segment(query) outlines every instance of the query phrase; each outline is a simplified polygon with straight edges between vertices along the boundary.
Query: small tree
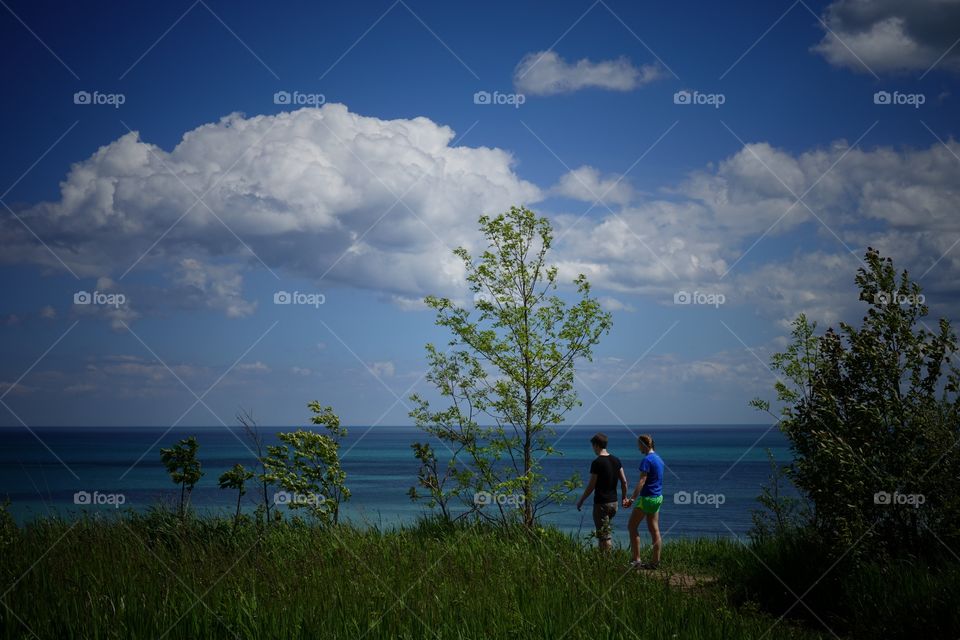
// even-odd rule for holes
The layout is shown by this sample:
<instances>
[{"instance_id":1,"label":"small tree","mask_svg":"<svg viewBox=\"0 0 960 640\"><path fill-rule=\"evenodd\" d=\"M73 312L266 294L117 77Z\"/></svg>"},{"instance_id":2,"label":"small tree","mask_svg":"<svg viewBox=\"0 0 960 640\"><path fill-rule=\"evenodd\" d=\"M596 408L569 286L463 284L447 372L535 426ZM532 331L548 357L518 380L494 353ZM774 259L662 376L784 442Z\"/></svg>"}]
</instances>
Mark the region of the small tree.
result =
<instances>
[{"instance_id":1,"label":"small tree","mask_svg":"<svg viewBox=\"0 0 960 640\"><path fill-rule=\"evenodd\" d=\"M448 483L459 475L465 474L465 469L458 470L456 464L456 456L452 456L446 465L441 465L430 443L412 443L415 458L420 462L417 478L418 482L416 486L410 487L408 494L412 501L425 500L429 508L439 508L443 520L451 521L455 519L452 515L451 501L460 494L460 484L448 489ZM425 493L420 492L425 489Z\"/></svg>"},{"instance_id":2,"label":"small tree","mask_svg":"<svg viewBox=\"0 0 960 640\"><path fill-rule=\"evenodd\" d=\"M770 467L770 475L766 484L761 487L761 494L756 498L761 507L751 513L753 525L749 536L756 541L761 541L788 533L802 527L808 523L810 518L809 505L803 498L789 493L789 467L781 464L775 458L768 448L766 451Z\"/></svg>"},{"instance_id":3,"label":"small tree","mask_svg":"<svg viewBox=\"0 0 960 640\"><path fill-rule=\"evenodd\" d=\"M541 470L540 457L557 453L547 439L569 411L580 404L574 385L574 362L580 358L591 359L592 349L611 328L612 319L590 295L590 285L582 274L573 281L580 299L570 306L557 294L557 267L546 264L553 237L550 222L527 209L514 207L497 217L481 216L479 223L488 245L477 261L462 246L454 252L463 262L476 314L447 298L428 296L424 302L436 312L437 324L451 330L450 351L442 353L430 343L426 347L430 369L427 378L451 404L438 412L420 395L411 396L415 406L411 415L424 431L439 438L452 451L454 464L462 462L455 489L444 494L438 476L429 480L431 501L444 505L439 495L464 498L486 493L497 498L485 502L496 506L501 519L517 513L528 527L533 527L540 507L561 500L580 483L577 475L549 486ZM470 510L486 515L479 506L475 501ZM508 496L507 508L498 497Z\"/></svg>"},{"instance_id":4,"label":"small tree","mask_svg":"<svg viewBox=\"0 0 960 640\"><path fill-rule=\"evenodd\" d=\"M315 401L307 405L314 414L311 419L313 424L323 426L327 433L304 430L277 434L282 444L267 447L268 455L264 460L268 481L280 487L284 493L283 500L290 509L305 509L322 524L334 524L338 522L341 504L352 495L345 484L346 475L340 464L339 457L340 439L348 433L330 407L324 407Z\"/></svg>"},{"instance_id":5,"label":"small tree","mask_svg":"<svg viewBox=\"0 0 960 640\"><path fill-rule=\"evenodd\" d=\"M236 415L237 420L243 428L245 437L251 445L257 456L257 467L255 474L260 487L260 494L261 503L257 510L258 514L262 511L264 522L271 523L271 516L272 502L269 488L270 484L267 478L267 472L264 462L267 455L266 448L260 428L251 411L241 409Z\"/></svg>"},{"instance_id":6,"label":"small tree","mask_svg":"<svg viewBox=\"0 0 960 640\"><path fill-rule=\"evenodd\" d=\"M254 477L254 473L245 468L242 464L238 463L230 469L221 474L219 478L219 487L222 489L234 489L238 491L238 495L235 518L235 526L239 524L241 508L241 501L246 492L246 481Z\"/></svg>"},{"instance_id":7,"label":"small tree","mask_svg":"<svg viewBox=\"0 0 960 640\"><path fill-rule=\"evenodd\" d=\"M866 267L858 270L856 281L868 309L859 328L843 323L819 336L803 314L794 322L793 341L785 352L774 355L771 366L786 378L776 384L777 398L784 404L779 424L791 443L795 461L788 467L791 480L813 502L812 522L819 534L841 554L856 544L860 553L881 549L892 553L915 552L937 548L939 540L960 540L960 419L960 376L949 358L956 353L956 339L947 319L940 319L937 333L926 329L921 319L929 313L919 286L904 271L898 276L891 261L870 247L865 255ZM756 398L754 406L769 412L769 403Z\"/></svg>"},{"instance_id":8,"label":"small tree","mask_svg":"<svg viewBox=\"0 0 960 640\"><path fill-rule=\"evenodd\" d=\"M201 469L201 464L197 457L199 445L194 435L179 441L173 448L164 448L160 450L161 460L174 483L180 485L181 492L180 494L179 511L181 518L185 515L185 511L194 487L204 474Z\"/></svg>"}]
</instances>

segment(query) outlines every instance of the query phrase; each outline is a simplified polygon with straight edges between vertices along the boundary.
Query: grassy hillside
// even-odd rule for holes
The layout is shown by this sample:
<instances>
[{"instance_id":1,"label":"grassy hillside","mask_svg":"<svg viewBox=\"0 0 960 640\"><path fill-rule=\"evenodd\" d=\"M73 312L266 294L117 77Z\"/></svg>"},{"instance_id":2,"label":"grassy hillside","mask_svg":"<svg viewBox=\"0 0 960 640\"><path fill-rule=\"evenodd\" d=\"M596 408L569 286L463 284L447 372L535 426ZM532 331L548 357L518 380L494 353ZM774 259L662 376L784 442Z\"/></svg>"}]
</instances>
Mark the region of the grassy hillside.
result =
<instances>
[{"instance_id":1,"label":"grassy hillside","mask_svg":"<svg viewBox=\"0 0 960 640\"><path fill-rule=\"evenodd\" d=\"M235 532L228 520L193 520L185 527L168 514L156 513L147 516L129 515L114 520L38 521L4 539L0 556L0 588L4 594L0 611L0 634L12 638L172 638L519 638L582 639L613 638L715 639L763 637L776 619L747 607L736 610L727 605L726 590L698 574L718 566L737 549L729 542L686 542L667 546L670 570L652 573L629 570L624 552L602 556L580 542L548 529L531 536L519 530L493 530L474 527L444 527L429 523L397 531L355 530L344 526L322 529L287 522L261 531L247 524ZM777 639L822 637L780 622L774 631Z\"/></svg>"}]
</instances>

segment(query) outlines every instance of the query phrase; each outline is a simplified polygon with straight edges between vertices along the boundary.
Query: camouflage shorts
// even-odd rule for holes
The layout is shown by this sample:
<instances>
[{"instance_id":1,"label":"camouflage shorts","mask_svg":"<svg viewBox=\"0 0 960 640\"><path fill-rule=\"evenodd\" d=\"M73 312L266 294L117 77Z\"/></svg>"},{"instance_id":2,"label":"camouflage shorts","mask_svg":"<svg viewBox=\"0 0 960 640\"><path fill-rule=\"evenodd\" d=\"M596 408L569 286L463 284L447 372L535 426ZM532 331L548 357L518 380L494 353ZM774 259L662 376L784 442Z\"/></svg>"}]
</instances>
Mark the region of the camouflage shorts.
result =
<instances>
[{"instance_id":1,"label":"camouflage shorts","mask_svg":"<svg viewBox=\"0 0 960 640\"><path fill-rule=\"evenodd\" d=\"M596 536L599 540L607 540L611 539L611 520L616 514L618 505L615 501L610 503L595 503L593 507L593 518L595 526Z\"/></svg>"}]
</instances>

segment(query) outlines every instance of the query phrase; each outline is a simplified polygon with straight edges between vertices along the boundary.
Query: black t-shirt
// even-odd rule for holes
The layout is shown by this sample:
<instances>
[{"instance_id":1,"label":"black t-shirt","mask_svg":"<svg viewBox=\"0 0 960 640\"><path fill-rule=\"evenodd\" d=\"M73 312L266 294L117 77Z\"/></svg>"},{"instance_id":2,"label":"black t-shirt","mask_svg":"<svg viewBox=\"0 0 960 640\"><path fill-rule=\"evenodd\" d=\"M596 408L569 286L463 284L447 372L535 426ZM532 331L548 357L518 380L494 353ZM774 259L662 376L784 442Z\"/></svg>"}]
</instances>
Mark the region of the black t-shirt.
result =
<instances>
[{"instance_id":1,"label":"black t-shirt","mask_svg":"<svg viewBox=\"0 0 960 640\"><path fill-rule=\"evenodd\" d=\"M600 455L591 463L590 474L597 474L597 481L594 492L594 503L609 503L618 501L617 494L617 485L619 481L619 473L622 466L621 461L616 457L612 455Z\"/></svg>"}]
</instances>

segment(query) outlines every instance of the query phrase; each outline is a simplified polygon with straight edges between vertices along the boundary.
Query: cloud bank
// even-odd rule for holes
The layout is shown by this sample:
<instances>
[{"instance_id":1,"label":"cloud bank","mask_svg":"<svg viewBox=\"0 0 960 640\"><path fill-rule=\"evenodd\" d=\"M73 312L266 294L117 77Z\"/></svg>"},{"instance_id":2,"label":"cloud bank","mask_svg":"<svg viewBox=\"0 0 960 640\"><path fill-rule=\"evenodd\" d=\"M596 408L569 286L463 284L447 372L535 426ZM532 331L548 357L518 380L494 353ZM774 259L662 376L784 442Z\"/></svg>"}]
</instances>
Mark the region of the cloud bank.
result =
<instances>
[{"instance_id":1,"label":"cloud bank","mask_svg":"<svg viewBox=\"0 0 960 640\"><path fill-rule=\"evenodd\" d=\"M960 277L960 188L960 143L950 140L945 147L938 142L925 149L899 150L883 147L863 151L842 141L795 155L766 143L750 143L714 166L690 173L685 181L658 194L611 210L595 207L602 215L582 217L578 214L557 215L561 275L566 279L582 271L598 287L612 292L642 294L669 305L676 290L724 293L729 304L749 304L768 317L785 322L801 311L831 323L856 307L853 277L866 246L874 246L919 279L933 305L957 304L950 292ZM770 246L782 247L776 255L769 255ZM581 199L592 204L589 192Z\"/></svg>"},{"instance_id":2,"label":"cloud bank","mask_svg":"<svg viewBox=\"0 0 960 640\"><path fill-rule=\"evenodd\" d=\"M235 318L252 314L258 303L244 298L244 274L249 268L268 268L282 278L293 276L324 286L335 284L374 291L405 309L416 309L425 293L459 296L465 292L461 265L450 249L459 245L478 250L476 217L556 195L584 203L582 210L548 211L556 228L555 258L564 281L584 272L602 292L609 308L633 308L624 295L642 295L670 305L677 290L721 292L729 304L750 304L760 313L784 322L801 310L830 322L850 309L853 272L866 245L875 246L920 277L927 292L948 292L960 274L960 161L960 145L953 140L924 149L852 148L844 140L796 154L758 141L652 195L634 192L627 180L586 165L560 177L551 189L542 189L515 174L511 153L497 148L453 146L454 132L425 118L385 120L353 114L340 104L325 107L249 118L234 114L188 132L169 153L131 132L73 165L62 183L60 199L27 207L19 215L80 275L97 278L98 290L126 293L135 304L117 309L87 306L77 312L101 314L119 329L143 315L179 309L210 309ZM5 262L39 264L52 271L62 268L53 256L11 217L0 223ZM120 277L131 268L165 274L164 290L128 291L144 283ZM790 233L789 243L771 239Z\"/></svg>"}]
</instances>

